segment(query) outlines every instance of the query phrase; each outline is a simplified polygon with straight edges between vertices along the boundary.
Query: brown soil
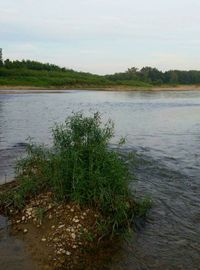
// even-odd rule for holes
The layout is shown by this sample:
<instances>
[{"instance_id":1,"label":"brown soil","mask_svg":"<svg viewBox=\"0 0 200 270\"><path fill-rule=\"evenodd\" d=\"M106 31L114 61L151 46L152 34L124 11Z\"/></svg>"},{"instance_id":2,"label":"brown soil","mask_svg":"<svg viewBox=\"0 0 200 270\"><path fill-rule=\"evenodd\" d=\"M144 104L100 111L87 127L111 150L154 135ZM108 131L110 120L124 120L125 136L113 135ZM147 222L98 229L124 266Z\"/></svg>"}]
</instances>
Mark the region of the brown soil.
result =
<instances>
[{"instance_id":1,"label":"brown soil","mask_svg":"<svg viewBox=\"0 0 200 270\"><path fill-rule=\"evenodd\" d=\"M67 269L78 269L79 262L82 261L85 251L91 249L98 240L97 221L100 217L98 213L92 209L88 208L80 208L79 205L70 203L68 204L61 204L54 201L50 192L39 195L31 200L22 211L15 211L11 210L11 218L13 230L13 234L18 236L24 240L28 249L41 267L41 269L59 269L65 265L67 265Z\"/></svg>"},{"instance_id":2,"label":"brown soil","mask_svg":"<svg viewBox=\"0 0 200 270\"><path fill-rule=\"evenodd\" d=\"M86 87L78 85L73 87L66 86L60 87L44 87L24 86L16 86L0 85L0 90L2 90L0 94L5 94L13 93L12 90L30 90L30 94L31 92L32 94L31 90L35 91L34 93L41 93L39 92L45 93L46 91L49 93L57 93L61 92L61 94L63 90L80 90L109 91L185 91L200 90L200 85L187 85L167 86L169 85L146 87L136 87L116 85L117 86L97 87ZM19 93L21 92L17 92L15 93Z\"/></svg>"},{"instance_id":3,"label":"brown soil","mask_svg":"<svg viewBox=\"0 0 200 270\"><path fill-rule=\"evenodd\" d=\"M21 210L16 210L12 208L5 209L11 222L11 234L24 242L28 252L36 263L39 270L76 269L86 269L90 270L97 269L105 269L104 264L108 265L109 259L118 253L120 242L115 239L111 240L105 237L102 241L102 234L99 229L98 222L102 219L101 214L94 209L85 207L81 207L77 204L73 203L61 203L55 201L51 192L45 192L27 201L25 208ZM8 184L0 186L0 193L17 187L17 182L12 182Z\"/></svg>"}]
</instances>

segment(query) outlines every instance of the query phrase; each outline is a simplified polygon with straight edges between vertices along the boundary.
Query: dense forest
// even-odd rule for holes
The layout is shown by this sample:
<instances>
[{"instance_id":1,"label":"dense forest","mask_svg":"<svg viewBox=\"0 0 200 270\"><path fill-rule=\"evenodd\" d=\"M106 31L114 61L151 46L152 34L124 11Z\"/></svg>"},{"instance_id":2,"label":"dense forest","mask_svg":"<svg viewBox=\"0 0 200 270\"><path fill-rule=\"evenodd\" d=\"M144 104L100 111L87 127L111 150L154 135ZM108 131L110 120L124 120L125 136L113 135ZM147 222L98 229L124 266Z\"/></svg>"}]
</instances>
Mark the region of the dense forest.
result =
<instances>
[{"instance_id":1,"label":"dense forest","mask_svg":"<svg viewBox=\"0 0 200 270\"><path fill-rule=\"evenodd\" d=\"M21 86L56 87L106 87L118 85L131 86L146 87L168 85L191 84L200 84L200 71L191 70L189 71L172 70L164 72L158 70L158 69L150 67L144 67L140 70L134 67L128 69L127 71L103 76L82 72L78 72L71 69L62 68L58 66L50 64L44 64L39 62L27 60L19 61L11 61L9 59L0 62L0 85Z\"/></svg>"}]
</instances>

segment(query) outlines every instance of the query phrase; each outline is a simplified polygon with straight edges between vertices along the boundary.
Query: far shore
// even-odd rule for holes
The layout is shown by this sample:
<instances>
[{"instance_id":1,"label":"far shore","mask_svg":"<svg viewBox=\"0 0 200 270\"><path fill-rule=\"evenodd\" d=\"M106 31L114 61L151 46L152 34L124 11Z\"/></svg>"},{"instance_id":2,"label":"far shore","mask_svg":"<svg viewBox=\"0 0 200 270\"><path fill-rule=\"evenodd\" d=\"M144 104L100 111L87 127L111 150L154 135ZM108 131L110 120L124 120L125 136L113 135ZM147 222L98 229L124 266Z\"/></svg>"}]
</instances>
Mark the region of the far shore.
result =
<instances>
[{"instance_id":1,"label":"far shore","mask_svg":"<svg viewBox=\"0 0 200 270\"><path fill-rule=\"evenodd\" d=\"M25 86L18 86L0 85L0 94L5 94L14 93L11 91L16 90L31 90L35 91L35 90L44 92L46 91L49 93L58 93L67 90L80 90L101 91L117 91L121 92L126 91L189 91L200 90L200 85L187 85L167 86L169 85L146 87L135 87L116 85L118 86L98 87L87 87L78 85L72 87L68 86L62 87L54 87L56 86L49 87L45 87ZM20 92L15 92L18 93Z\"/></svg>"}]
</instances>

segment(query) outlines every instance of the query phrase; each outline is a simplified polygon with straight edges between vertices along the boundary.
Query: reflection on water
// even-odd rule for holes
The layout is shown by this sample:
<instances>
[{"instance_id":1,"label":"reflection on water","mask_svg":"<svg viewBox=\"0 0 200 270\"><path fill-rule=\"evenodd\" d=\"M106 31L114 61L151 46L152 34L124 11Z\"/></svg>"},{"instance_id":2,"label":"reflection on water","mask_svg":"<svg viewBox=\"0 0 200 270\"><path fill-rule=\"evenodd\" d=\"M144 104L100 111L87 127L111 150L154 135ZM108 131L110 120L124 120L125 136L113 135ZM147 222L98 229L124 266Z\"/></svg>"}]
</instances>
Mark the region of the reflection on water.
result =
<instances>
[{"instance_id":1,"label":"reflection on water","mask_svg":"<svg viewBox=\"0 0 200 270\"><path fill-rule=\"evenodd\" d=\"M0 94L0 176L1 182L11 178L13 163L16 158L24 152L25 143L28 136L32 136L36 142L50 143L50 130L55 122L61 122L73 111L82 111L88 114L96 111L100 111L105 122L109 118L114 119L116 130L116 139L124 135L128 141L126 147L131 151L135 150L148 161L134 168L138 179L136 186L137 194L149 194L154 199L154 206L150 214L150 220L143 231L135 236L129 244L124 245L122 252L122 258L113 260L111 268L115 269L200 269L200 214L199 210L200 200L199 196L200 190L200 160L199 156L200 144L200 92L115 92L66 91L62 93L34 94Z\"/></svg>"}]
</instances>

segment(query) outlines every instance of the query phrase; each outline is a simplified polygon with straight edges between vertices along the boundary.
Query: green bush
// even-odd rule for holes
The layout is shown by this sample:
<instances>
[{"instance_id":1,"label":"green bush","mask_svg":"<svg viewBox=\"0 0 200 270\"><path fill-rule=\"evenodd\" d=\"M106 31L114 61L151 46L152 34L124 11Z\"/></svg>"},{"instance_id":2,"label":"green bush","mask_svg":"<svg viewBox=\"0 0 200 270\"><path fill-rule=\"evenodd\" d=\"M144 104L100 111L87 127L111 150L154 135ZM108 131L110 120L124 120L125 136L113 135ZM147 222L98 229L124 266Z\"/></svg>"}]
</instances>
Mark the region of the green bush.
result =
<instances>
[{"instance_id":1,"label":"green bush","mask_svg":"<svg viewBox=\"0 0 200 270\"><path fill-rule=\"evenodd\" d=\"M114 127L113 123L109 120L103 127L102 125L99 113L95 113L92 117L85 117L80 113L76 113L66 119L65 123L61 125L56 125L53 131L53 146L50 148L33 144L28 145L26 158L20 161L17 167L17 178L21 184L15 196L15 205L19 200L19 206L22 207L22 201L29 197L46 190L51 190L55 196L56 199L64 201L74 201L82 205L87 205L96 208L103 215L106 228L115 233L128 228L133 220L136 212L139 212L139 204L135 202L129 188L129 181L130 179L127 167L119 153L109 148L109 140L113 137Z\"/></svg>"}]
</instances>

